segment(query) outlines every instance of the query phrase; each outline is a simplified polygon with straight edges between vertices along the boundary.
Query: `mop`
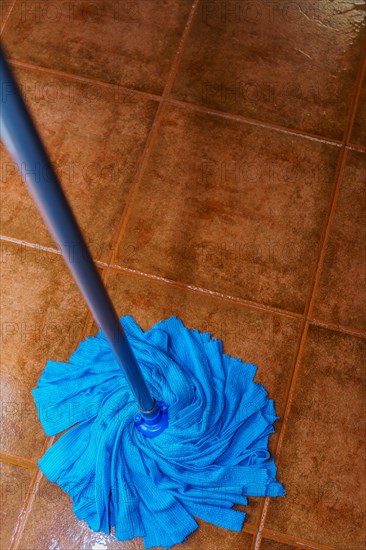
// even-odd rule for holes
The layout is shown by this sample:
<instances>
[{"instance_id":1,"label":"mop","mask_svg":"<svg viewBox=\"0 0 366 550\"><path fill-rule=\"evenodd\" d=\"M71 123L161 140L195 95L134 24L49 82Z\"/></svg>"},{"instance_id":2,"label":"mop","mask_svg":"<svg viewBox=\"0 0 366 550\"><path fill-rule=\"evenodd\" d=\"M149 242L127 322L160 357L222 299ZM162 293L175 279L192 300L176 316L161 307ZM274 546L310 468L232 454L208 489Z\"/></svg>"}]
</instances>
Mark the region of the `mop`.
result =
<instances>
[{"instance_id":1,"label":"mop","mask_svg":"<svg viewBox=\"0 0 366 550\"><path fill-rule=\"evenodd\" d=\"M17 165L27 167L26 183L40 210L100 329L98 335L82 341L67 362L48 362L33 394L41 423L47 436L62 434L39 461L40 469L51 482L55 482L71 496L74 514L93 530L108 533L112 531L120 541L142 536L146 548L158 546L168 548L185 540L197 527L196 517L228 530L241 531L246 513L233 508L234 504L246 505L248 496L282 496L285 492L282 484L276 481L276 466L268 450L268 440L277 418L274 405L263 386L254 381L256 367L224 353L222 342L203 332L189 329L176 317L161 321L145 333L130 315L119 319L60 185L4 56L1 51L0 69L2 94L1 123L2 139ZM70 243L76 253L70 258Z\"/></svg>"}]
</instances>

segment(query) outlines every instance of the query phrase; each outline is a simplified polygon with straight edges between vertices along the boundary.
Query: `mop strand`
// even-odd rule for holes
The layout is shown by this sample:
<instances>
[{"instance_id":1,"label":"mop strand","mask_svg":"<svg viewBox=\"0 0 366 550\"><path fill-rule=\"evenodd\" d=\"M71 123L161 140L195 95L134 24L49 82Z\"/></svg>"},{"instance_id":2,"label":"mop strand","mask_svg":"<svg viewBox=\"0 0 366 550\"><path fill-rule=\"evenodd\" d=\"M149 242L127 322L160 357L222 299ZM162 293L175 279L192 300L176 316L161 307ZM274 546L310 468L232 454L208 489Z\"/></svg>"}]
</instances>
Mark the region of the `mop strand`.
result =
<instances>
[{"instance_id":1,"label":"mop strand","mask_svg":"<svg viewBox=\"0 0 366 550\"><path fill-rule=\"evenodd\" d=\"M169 427L157 437L150 440L136 429L134 419L137 408L134 398L103 334L88 338L80 344L67 363L49 361L33 393L41 423L47 435L55 435L69 428L40 459L39 466L48 479L59 484L73 499L73 510L79 520L85 520L91 529L108 534L115 526L115 535L120 541L143 536L146 548L161 546L168 548L182 541L197 528L195 517L227 529L238 531L242 529L245 513L231 508L235 504L247 505L247 496L283 496L285 491L281 483L276 481L276 467L268 451L268 439L277 418L273 404L263 386L252 381L257 367L223 353L221 341L212 338L210 334L187 329L176 316L157 324L145 333L129 315L120 320L152 395L168 405Z\"/></svg>"}]
</instances>

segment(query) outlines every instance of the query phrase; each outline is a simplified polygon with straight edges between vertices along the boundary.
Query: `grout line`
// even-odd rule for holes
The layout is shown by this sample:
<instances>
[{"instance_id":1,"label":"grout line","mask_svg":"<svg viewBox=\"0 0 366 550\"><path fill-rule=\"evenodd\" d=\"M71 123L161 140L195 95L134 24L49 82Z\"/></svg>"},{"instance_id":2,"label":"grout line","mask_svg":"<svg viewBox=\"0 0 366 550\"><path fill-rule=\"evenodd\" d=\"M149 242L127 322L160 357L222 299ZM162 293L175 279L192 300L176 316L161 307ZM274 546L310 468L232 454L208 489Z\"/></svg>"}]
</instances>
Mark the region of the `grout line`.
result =
<instances>
[{"instance_id":1,"label":"grout line","mask_svg":"<svg viewBox=\"0 0 366 550\"><path fill-rule=\"evenodd\" d=\"M278 532L266 530L259 532L260 541L265 540L272 540L276 542L280 542L290 546L294 546L297 548L320 550L335 550L334 548L326 545L320 544L314 544L313 542L305 540Z\"/></svg>"},{"instance_id":2,"label":"grout line","mask_svg":"<svg viewBox=\"0 0 366 550\"><path fill-rule=\"evenodd\" d=\"M0 32L0 36L2 35L5 30L15 5L16 1L17 0L13 0L12 4L9 6L7 12L4 17L1 24Z\"/></svg>"},{"instance_id":3,"label":"grout line","mask_svg":"<svg viewBox=\"0 0 366 550\"><path fill-rule=\"evenodd\" d=\"M357 328L339 324L316 318L306 318L304 315L263 304L253 301L235 296L228 295L220 292L195 286L188 283L173 280L157 275L147 273L126 267L111 264L93 259L97 266L104 272L106 267L112 271L121 272L127 276L151 280L152 282L164 284L198 293L222 300L236 303L250 309L266 312L295 320L306 320L312 325L347 334L362 338L366 338L366 331ZM0 242L8 243L33 249L60 256L62 256L61 252L54 248L10 237L4 235L0 235ZM90 323L90 319L86 319L85 326Z\"/></svg>"},{"instance_id":4,"label":"grout line","mask_svg":"<svg viewBox=\"0 0 366 550\"><path fill-rule=\"evenodd\" d=\"M92 314L88 311L81 333L80 337L80 341L86 338L89 332L89 326L92 325L94 321L93 318ZM103 280L103 275L102 278Z\"/></svg>"},{"instance_id":5,"label":"grout line","mask_svg":"<svg viewBox=\"0 0 366 550\"><path fill-rule=\"evenodd\" d=\"M312 134L302 130L289 128L281 125L252 118L241 115L236 115L228 112L217 110L216 109L195 104L172 98L167 98L166 102L172 105L179 106L183 108L223 118L245 124L257 126L264 128L273 130L290 135L300 137L325 144L340 147L342 146L342 142L343 141L315 134Z\"/></svg>"},{"instance_id":6,"label":"grout line","mask_svg":"<svg viewBox=\"0 0 366 550\"><path fill-rule=\"evenodd\" d=\"M48 436L46 435L40 454L40 458L43 457L46 452L54 442L55 436Z\"/></svg>"},{"instance_id":7,"label":"grout line","mask_svg":"<svg viewBox=\"0 0 366 550\"><path fill-rule=\"evenodd\" d=\"M304 315L265 305L260 303L242 298L229 295L216 291L196 286L191 284L173 280L157 275L149 274L133 269L111 264L109 270L122 273L128 276L135 277L141 279L147 279L156 283L160 283L171 286L187 290L227 301L234 302L252 309L264 311L283 316L295 320L299 320L304 319Z\"/></svg>"},{"instance_id":8,"label":"grout line","mask_svg":"<svg viewBox=\"0 0 366 550\"><path fill-rule=\"evenodd\" d=\"M250 548L246 549L249 550L255 550L256 538L256 533L254 533L252 537L252 542L251 540Z\"/></svg>"},{"instance_id":9,"label":"grout line","mask_svg":"<svg viewBox=\"0 0 366 550\"><path fill-rule=\"evenodd\" d=\"M0 461L3 462L8 463L29 469L34 470L34 469L38 469L38 467L36 463L26 458L15 455L14 455L1 451L0 454Z\"/></svg>"},{"instance_id":10,"label":"grout line","mask_svg":"<svg viewBox=\"0 0 366 550\"><path fill-rule=\"evenodd\" d=\"M161 102L162 98L161 96L153 93L134 89L121 85L103 81L90 77L75 74L55 69L39 66L28 62L24 62L12 59L8 59L9 62L12 66L46 74L51 75L71 81L81 82L81 83L97 87L100 87L108 89L117 90L128 95L136 95L151 100Z\"/></svg>"},{"instance_id":11,"label":"grout line","mask_svg":"<svg viewBox=\"0 0 366 550\"><path fill-rule=\"evenodd\" d=\"M54 254L58 256L62 257L62 254L60 250L52 247L48 247L40 244L34 243L0 234L0 242L6 243L10 243L18 246L33 249L39 251L45 252L49 254ZM103 268L108 267L107 263L97 259L93 258L94 263L98 266Z\"/></svg>"},{"instance_id":12,"label":"grout line","mask_svg":"<svg viewBox=\"0 0 366 550\"><path fill-rule=\"evenodd\" d=\"M176 52L174 57L173 62L168 75L163 94L163 99L165 102L174 84L178 69L180 65L194 22L198 11L198 7L200 3L200 0L193 0L190 12Z\"/></svg>"},{"instance_id":13,"label":"grout line","mask_svg":"<svg viewBox=\"0 0 366 550\"><path fill-rule=\"evenodd\" d=\"M354 151L361 153L366 153L366 147L359 145L349 144L351 145L346 145L345 148L349 150Z\"/></svg>"},{"instance_id":14,"label":"grout line","mask_svg":"<svg viewBox=\"0 0 366 550\"><path fill-rule=\"evenodd\" d=\"M335 189L330 199L330 204L329 215L325 222L325 230L320 242L321 249L316 268L314 281L311 287L311 294L307 308L305 310L305 321L299 342L299 348L295 357L295 367L290 378L290 387L282 423L275 449L275 463L278 464L279 458L282 450L284 438L289 419L290 412L295 393L296 385L299 373L310 323L309 318L310 317L321 273L322 261L324 257L335 209L340 186L341 184L347 152L346 147L352 132L352 125L357 108L361 91L362 77L364 69L364 63L366 52L366 47L365 48L359 66L347 120L345 127L345 137L340 154L338 175L335 185ZM269 497L265 497L265 501L259 524L259 527L255 542L255 550L260 546L261 531L263 531L270 501Z\"/></svg>"},{"instance_id":15,"label":"grout line","mask_svg":"<svg viewBox=\"0 0 366 550\"><path fill-rule=\"evenodd\" d=\"M256 533L257 529L255 525L256 524L249 523L248 524L244 524L242 531L252 535Z\"/></svg>"},{"instance_id":16,"label":"grout line","mask_svg":"<svg viewBox=\"0 0 366 550\"><path fill-rule=\"evenodd\" d=\"M20 239L15 238L6 236L7 235L0 235L0 241L5 242L6 242L20 246L22 246L33 249L50 253L62 256L62 254L59 249L38 244L27 241Z\"/></svg>"},{"instance_id":17,"label":"grout line","mask_svg":"<svg viewBox=\"0 0 366 550\"><path fill-rule=\"evenodd\" d=\"M362 53L359 67L356 79L354 92L350 102L349 111L347 121L345 128L343 141L344 145L348 145L350 143L354 122L358 108L362 87L365 70L366 56L366 41L365 39L363 53Z\"/></svg>"},{"instance_id":18,"label":"grout line","mask_svg":"<svg viewBox=\"0 0 366 550\"><path fill-rule=\"evenodd\" d=\"M313 548L317 550L336 550L332 547L321 543L320 544L316 544L312 541L306 539L302 539L297 537L280 532L275 531L267 529L264 529L261 533L261 537L276 540L280 539L290 544L295 544L296 546L308 548Z\"/></svg>"},{"instance_id":19,"label":"grout line","mask_svg":"<svg viewBox=\"0 0 366 550\"><path fill-rule=\"evenodd\" d=\"M306 320L304 320L301 324L298 331L295 349L285 390L285 395L284 400L280 414L280 419L279 430L274 431L274 458L277 464L281 442L281 434L284 430L285 426L287 425L286 416L289 410L288 404L293 392L293 383L298 362L298 357L301 352L302 343L306 327L307 327ZM266 497L263 503L262 514L266 505ZM260 519L258 525L258 530L260 527Z\"/></svg>"},{"instance_id":20,"label":"grout line","mask_svg":"<svg viewBox=\"0 0 366 550\"><path fill-rule=\"evenodd\" d=\"M264 505L264 497L260 497L259 508L255 523L256 530L255 534L257 534L259 530L260 520L262 513ZM253 549L251 550L254 550L255 541L255 537L253 537ZM272 435L275 435L275 431L274 434Z\"/></svg>"},{"instance_id":21,"label":"grout line","mask_svg":"<svg viewBox=\"0 0 366 550\"><path fill-rule=\"evenodd\" d=\"M37 470L34 475L31 481L22 506L9 546L8 550L15 550L19 545L26 523L36 495L38 492L40 483L42 479L43 475L41 471Z\"/></svg>"},{"instance_id":22,"label":"grout line","mask_svg":"<svg viewBox=\"0 0 366 550\"><path fill-rule=\"evenodd\" d=\"M331 330L345 334L348 334L357 337L366 338L366 331L361 330L354 327L349 327L342 325L325 321L318 319L314 318L312 319L308 319L309 324L315 326Z\"/></svg>"},{"instance_id":23,"label":"grout line","mask_svg":"<svg viewBox=\"0 0 366 550\"><path fill-rule=\"evenodd\" d=\"M335 209L339 192L339 190L343 177L347 152L343 146L340 151L334 176L334 180L322 226L320 238L317 247L317 251L315 261L315 266L313 270L307 290L305 310L305 314L307 318L312 314L312 304L315 299L317 287L317 283L319 271L319 263L328 241L327 238L331 229L333 217L332 215Z\"/></svg>"},{"instance_id":24,"label":"grout line","mask_svg":"<svg viewBox=\"0 0 366 550\"><path fill-rule=\"evenodd\" d=\"M94 318L93 317L91 313L89 312L85 322L81 333L80 340L86 339L90 334L92 329L95 324ZM101 276L104 283L106 286L106 284L108 268L106 265L106 269L103 269Z\"/></svg>"}]
</instances>

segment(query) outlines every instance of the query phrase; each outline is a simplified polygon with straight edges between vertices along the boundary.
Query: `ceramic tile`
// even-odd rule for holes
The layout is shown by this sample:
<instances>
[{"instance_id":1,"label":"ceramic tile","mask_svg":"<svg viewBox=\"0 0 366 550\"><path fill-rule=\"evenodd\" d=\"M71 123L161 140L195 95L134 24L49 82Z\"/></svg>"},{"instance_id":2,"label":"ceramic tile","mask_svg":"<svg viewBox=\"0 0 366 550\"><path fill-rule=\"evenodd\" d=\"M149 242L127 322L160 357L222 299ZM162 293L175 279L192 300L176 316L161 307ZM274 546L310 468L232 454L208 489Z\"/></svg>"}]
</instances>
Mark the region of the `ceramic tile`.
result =
<instances>
[{"instance_id":1,"label":"ceramic tile","mask_svg":"<svg viewBox=\"0 0 366 550\"><path fill-rule=\"evenodd\" d=\"M54 255L46 255L43 251L1 243L1 322L2 366L1 373L3 412L1 421L2 441L1 448L5 452L35 461L40 457L46 437L38 419L31 391L35 387L48 359L67 360L79 340L86 316L87 309L60 256Z\"/></svg>"},{"instance_id":2,"label":"ceramic tile","mask_svg":"<svg viewBox=\"0 0 366 550\"><path fill-rule=\"evenodd\" d=\"M190 290L180 284L197 286L267 306L303 313L338 164L340 148L328 143L168 104L157 132L123 238L116 252L114 264L173 280L168 284L111 268L107 285L120 315L132 314L143 329L176 314L188 327L206 331L223 340L225 352L258 365L256 380L266 387L279 415L283 412L302 321ZM100 0L66 2L17 0L3 36L11 59L44 67L43 72L19 67L15 73L95 258L107 260L159 103L116 87L90 85L72 77L90 78L154 94L161 94L189 15L193 0L124 1ZM173 88L171 98L334 139L343 137L366 32L362 5L346 0L271 3L217 0L201 0ZM279 463L278 479L286 485L287 496L271 500L264 528L292 537L298 542L276 541L262 535L259 550L295 550L304 540L342 550L365 548L365 372L365 340L310 326ZM66 360L78 343L88 311L61 258L37 249L1 242L2 448L5 452L36 462L47 438L40 426L31 394L48 359ZM349 151L313 312L315 318L364 330L364 231L363 214L365 154ZM41 549L143 550L142 539L120 542L112 536L94 532L73 516L71 499L57 486L42 478L17 541L17 550ZM1 234L45 246L55 246L12 162L1 145ZM1 548L9 548L35 470L2 462ZM176 549L251 550L254 540L250 530L259 522L260 498L250 498L245 510L248 532L234 533L198 520L201 527ZM366 87L364 80L350 143L366 148L364 108ZM276 434L269 439L273 453L283 419L275 423ZM0 20L5 16L11 0L0 0ZM57 77L46 69L70 73Z\"/></svg>"},{"instance_id":3,"label":"ceramic tile","mask_svg":"<svg viewBox=\"0 0 366 550\"><path fill-rule=\"evenodd\" d=\"M277 541L270 539L263 538L261 539L260 548L262 550L294 550L300 547L292 546L290 542L289 544L282 542Z\"/></svg>"},{"instance_id":4,"label":"ceramic tile","mask_svg":"<svg viewBox=\"0 0 366 550\"><path fill-rule=\"evenodd\" d=\"M173 546L173 550L196 550L198 547L206 550L214 550L218 549L223 550L251 550L251 546L253 541L253 537L251 534L243 532L241 533L225 530L215 526L198 520L199 524L199 528L192 534L188 538L183 544Z\"/></svg>"},{"instance_id":5,"label":"ceramic tile","mask_svg":"<svg viewBox=\"0 0 366 550\"><path fill-rule=\"evenodd\" d=\"M12 2L12 0L0 0L0 20L1 26L3 23L8 13L9 7L11 6Z\"/></svg>"},{"instance_id":6,"label":"ceramic tile","mask_svg":"<svg viewBox=\"0 0 366 550\"><path fill-rule=\"evenodd\" d=\"M173 97L225 111L333 138L342 139L365 36L363 5L345 1L310 0L305 3L287 2L267 2L263 0L248 3L243 0L233 2L204 0L201 4L173 90Z\"/></svg>"},{"instance_id":7,"label":"ceramic tile","mask_svg":"<svg viewBox=\"0 0 366 550\"><path fill-rule=\"evenodd\" d=\"M122 85L131 88L161 94L187 21L192 2L191 0L157 0L153 3L148 0L129 1L115 0L93 0L86 2L82 0L56 3L51 0L43 0L35 2L27 0L18 0L4 36L4 41L9 55L12 59Z\"/></svg>"},{"instance_id":8,"label":"ceramic tile","mask_svg":"<svg viewBox=\"0 0 366 550\"><path fill-rule=\"evenodd\" d=\"M317 318L360 329L366 330L366 314L365 310L366 296L366 252L365 248L366 234L366 154L349 151L346 166L326 254L313 314Z\"/></svg>"},{"instance_id":9,"label":"ceramic tile","mask_svg":"<svg viewBox=\"0 0 366 550\"><path fill-rule=\"evenodd\" d=\"M72 510L72 502L68 495L56 484L52 484L43 477L40 485L34 493L34 500L18 546L18 550L28 550L34 547L34 541L37 541L37 549L44 550L55 548L62 550L90 549L117 550L143 550L144 546L140 538L125 542L117 541L114 536L93 532L84 521L78 521Z\"/></svg>"},{"instance_id":10,"label":"ceramic tile","mask_svg":"<svg viewBox=\"0 0 366 550\"><path fill-rule=\"evenodd\" d=\"M364 468L366 456L365 451L365 340L315 327L310 327L299 375L279 465L279 476L288 491L285 498L272 500L269 505L265 528L310 541L343 550L354 548L362 548L366 545L365 512L366 499Z\"/></svg>"},{"instance_id":11,"label":"ceramic tile","mask_svg":"<svg viewBox=\"0 0 366 550\"><path fill-rule=\"evenodd\" d=\"M123 211L124 205L157 108L156 103L105 88L90 86L28 70L18 70L17 74L23 91L50 154L51 159L95 257L105 259L110 251L112 239ZM16 169L9 156L4 153L1 160L2 200L1 210L2 222L2 233L11 237L47 246L55 245ZM34 168L21 166L22 175L26 177L26 170Z\"/></svg>"},{"instance_id":12,"label":"ceramic tile","mask_svg":"<svg viewBox=\"0 0 366 550\"><path fill-rule=\"evenodd\" d=\"M351 140L352 144L356 145L360 145L366 148L366 77L365 75L363 82L357 111L352 132Z\"/></svg>"},{"instance_id":13,"label":"ceramic tile","mask_svg":"<svg viewBox=\"0 0 366 550\"><path fill-rule=\"evenodd\" d=\"M244 308L239 305L186 291L170 286L126 276L117 272L111 272L107 286L120 315L131 314L145 331L161 320L176 315L189 327L210 333L223 340L225 352L241 358L258 366L256 380L263 384L275 402L277 414L280 415L285 402L286 386L289 377L299 329L299 323L294 321L269 314ZM246 524L255 524L258 516L259 498L250 498L248 507L242 508L247 514ZM274 450L274 438L270 438L271 450ZM280 420L276 425L276 431L280 430Z\"/></svg>"},{"instance_id":14,"label":"ceramic tile","mask_svg":"<svg viewBox=\"0 0 366 550\"><path fill-rule=\"evenodd\" d=\"M0 546L2 549L9 548L22 508L23 502L28 491L35 470L28 469L5 462L0 462L1 498L1 507L0 516L1 520L0 541Z\"/></svg>"},{"instance_id":15,"label":"ceramic tile","mask_svg":"<svg viewBox=\"0 0 366 550\"><path fill-rule=\"evenodd\" d=\"M255 126L170 106L165 113L115 262L120 265L268 305L303 313L307 289L314 269L318 245L332 187L339 151L337 147Z\"/></svg>"}]
</instances>

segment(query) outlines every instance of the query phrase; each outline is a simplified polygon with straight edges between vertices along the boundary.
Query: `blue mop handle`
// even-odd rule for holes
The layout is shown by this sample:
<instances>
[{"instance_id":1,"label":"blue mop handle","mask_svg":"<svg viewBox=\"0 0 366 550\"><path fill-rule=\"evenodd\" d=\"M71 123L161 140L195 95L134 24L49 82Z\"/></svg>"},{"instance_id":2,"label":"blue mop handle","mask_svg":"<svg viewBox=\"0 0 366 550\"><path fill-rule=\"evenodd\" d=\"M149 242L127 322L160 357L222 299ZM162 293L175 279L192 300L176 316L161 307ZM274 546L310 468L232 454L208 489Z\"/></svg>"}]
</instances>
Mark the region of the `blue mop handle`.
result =
<instances>
[{"instance_id":1,"label":"blue mop handle","mask_svg":"<svg viewBox=\"0 0 366 550\"><path fill-rule=\"evenodd\" d=\"M157 406L149 391L120 323L116 312L89 251L83 236L54 171L42 142L24 102L3 52L0 51L1 103L1 138L19 168L25 168L26 174L24 178L28 188L39 208L55 240L61 249L63 256L79 287L94 317L109 343L137 401L140 411L146 416L156 416Z\"/></svg>"}]
</instances>

